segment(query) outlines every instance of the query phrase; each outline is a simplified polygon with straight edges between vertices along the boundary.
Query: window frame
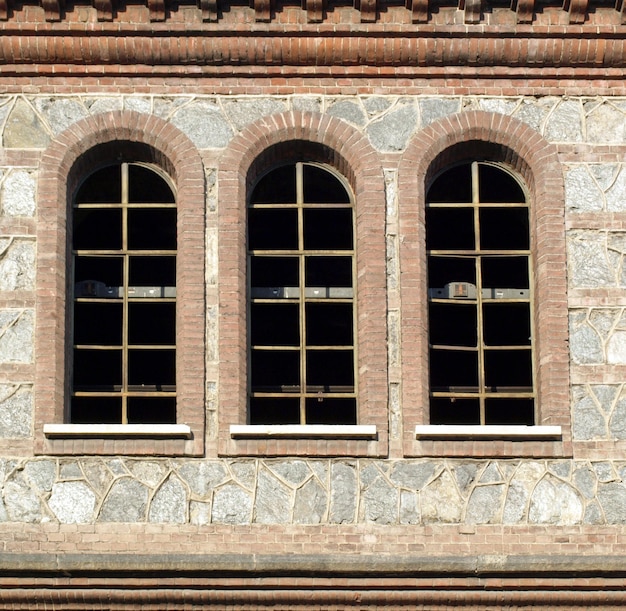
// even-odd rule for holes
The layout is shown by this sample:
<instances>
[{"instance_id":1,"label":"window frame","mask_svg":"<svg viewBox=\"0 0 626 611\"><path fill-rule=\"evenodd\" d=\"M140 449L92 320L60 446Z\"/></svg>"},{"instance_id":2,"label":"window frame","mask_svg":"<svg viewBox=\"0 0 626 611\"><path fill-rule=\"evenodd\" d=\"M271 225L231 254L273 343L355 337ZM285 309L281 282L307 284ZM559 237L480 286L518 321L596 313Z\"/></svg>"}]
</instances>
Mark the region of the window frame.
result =
<instances>
[{"instance_id":1,"label":"window frame","mask_svg":"<svg viewBox=\"0 0 626 611\"><path fill-rule=\"evenodd\" d=\"M232 142L221 158L218 179L220 187L218 213L219 247L219 323L220 357L218 402L219 408L219 432L216 444L220 455L280 456L285 455L328 456L383 456L388 452L387 353L379 347L386 345L386 318L379 313L386 310L385 239L381 229L385 222L384 184L382 168L378 165L376 153L363 135L341 120L310 112L289 112L263 119L246 128ZM358 425L247 425L247 357L246 214L248 193L260 175L277 164L302 160L329 165L348 182L355 199L354 214L357 288L355 298L358 315L356 343L359 398Z\"/></svg>"},{"instance_id":2,"label":"window frame","mask_svg":"<svg viewBox=\"0 0 626 611\"><path fill-rule=\"evenodd\" d=\"M204 171L199 154L190 140L175 127L156 117L129 111L118 111L81 120L59 135L44 153L40 169L38 188L38 240L36 313L35 423L34 452L51 454L203 455L205 446L205 296L204 283L205 219ZM160 169L172 182L177 203L177 239L178 245L176 279L178 301L187 305L176 308L176 366L177 410L176 424L150 425L81 425L68 423L69 372L71 337L71 277L70 273L71 249L68 233L71 206L78 186L95 168L118 161L145 163Z\"/></svg>"},{"instance_id":3,"label":"window frame","mask_svg":"<svg viewBox=\"0 0 626 611\"><path fill-rule=\"evenodd\" d=\"M399 167L399 208L401 284L400 291L403 307L401 330L402 361L401 374L404 432L403 448L405 456L570 456L572 451L569 400L569 357L567 349L567 308L566 263L563 177L556 149L529 126L511 117L482 111L467 111L436 121L416 135L404 154ZM532 273L535 301L532 315L535 321L535 370L538 419L533 426L468 425L430 425L429 419L428 305L427 292L425 205L427 186L440 171L458 162L478 159L494 162L519 175L527 187L530 212L530 242L534 266Z\"/></svg>"}]
</instances>

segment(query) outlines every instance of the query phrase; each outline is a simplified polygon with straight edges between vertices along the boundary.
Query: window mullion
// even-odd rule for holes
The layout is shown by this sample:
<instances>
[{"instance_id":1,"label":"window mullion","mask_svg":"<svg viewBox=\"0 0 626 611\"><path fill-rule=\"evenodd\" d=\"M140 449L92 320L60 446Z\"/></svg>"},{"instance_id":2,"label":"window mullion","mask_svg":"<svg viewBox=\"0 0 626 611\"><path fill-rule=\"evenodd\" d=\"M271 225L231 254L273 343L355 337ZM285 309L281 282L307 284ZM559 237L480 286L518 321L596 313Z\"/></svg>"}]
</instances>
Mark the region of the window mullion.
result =
<instances>
[{"instance_id":1,"label":"window mullion","mask_svg":"<svg viewBox=\"0 0 626 611\"><path fill-rule=\"evenodd\" d=\"M306 257L304 249L304 212L303 208L304 198L303 163L296 163L296 200L298 220L299 284L299 332L300 336L299 340L300 352L300 395L299 399L300 415L300 424L306 424L306 403L307 381L306 373L307 365L306 336L306 304L305 299L306 277Z\"/></svg>"},{"instance_id":2,"label":"window mullion","mask_svg":"<svg viewBox=\"0 0 626 611\"><path fill-rule=\"evenodd\" d=\"M122 226L123 279L122 351L122 424L128 424L128 390L129 384L128 373L129 357L128 350L129 328L129 309L128 296L130 263L128 251L128 199L129 187L128 183L129 173L129 167L127 163L121 165L121 184Z\"/></svg>"}]
</instances>

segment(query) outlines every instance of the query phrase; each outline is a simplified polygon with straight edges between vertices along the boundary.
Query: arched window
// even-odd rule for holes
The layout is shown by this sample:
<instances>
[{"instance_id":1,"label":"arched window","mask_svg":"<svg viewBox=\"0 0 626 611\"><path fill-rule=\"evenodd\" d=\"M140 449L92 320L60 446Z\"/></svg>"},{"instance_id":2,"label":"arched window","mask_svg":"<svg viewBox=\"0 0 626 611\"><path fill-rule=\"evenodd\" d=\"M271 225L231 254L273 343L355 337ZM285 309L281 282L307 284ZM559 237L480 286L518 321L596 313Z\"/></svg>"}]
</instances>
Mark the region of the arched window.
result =
<instances>
[{"instance_id":1,"label":"arched window","mask_svg":"<svg viewBox=\"0 0 626 611\"><path fill-rule=\"evenodd\" d=\"M118 163L95 170L80 186L73 201L71 232L73 283L72 350L70 419L71 423L160 424L176 423L176 285L177 219L176 201L171 183L165 175L150 165L135 163Z\"/></svg>"},{"instance_id":2,"label":"arched window","mask_svg":"<svg viewBox=\"0 0 626 611\"><path fill-rule=\"evenodd\" d=\"M428 263L430 413L430 424L531 425L536 424L533 343L532 270L528 199L521 179L496 163L474 161L459 164L445 170L436 177L427 191L426 240Z\"/></svg>"},{"instance_id":3,"label":"arched window","mask_svg":"<svg viewBox=\"0 0 626 611\"><path fill-rule=\"evenodd\" d=\"M248 269L249 303L248 334L249 356L248 391L249 397L248 424L353 424L357 423L355 352L354 278L355 274L353 201L344 179L322 164L297 162L276 167L261 177L251 191L248 206Z\"/></svg>"}]
</instances>

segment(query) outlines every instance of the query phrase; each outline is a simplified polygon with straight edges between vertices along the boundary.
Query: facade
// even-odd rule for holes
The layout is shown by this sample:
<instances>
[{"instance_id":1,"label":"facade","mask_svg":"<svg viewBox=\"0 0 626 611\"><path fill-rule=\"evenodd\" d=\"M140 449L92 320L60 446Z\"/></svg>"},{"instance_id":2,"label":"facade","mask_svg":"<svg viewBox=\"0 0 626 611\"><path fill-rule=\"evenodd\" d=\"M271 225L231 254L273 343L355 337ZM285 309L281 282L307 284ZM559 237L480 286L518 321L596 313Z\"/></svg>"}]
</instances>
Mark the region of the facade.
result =
<instances>
[{"instance_id":1,"label":"facade","mask_svg":"<svg viewBox=\"0 0 626 611\"><path fill-rule=\"evenodd\" d=\"M626 32L621 2L476 1L255 1L41 2L3 0L0 14L0 609L266 609L623 608L626 547Z\"/></svg>"}]
</instances>

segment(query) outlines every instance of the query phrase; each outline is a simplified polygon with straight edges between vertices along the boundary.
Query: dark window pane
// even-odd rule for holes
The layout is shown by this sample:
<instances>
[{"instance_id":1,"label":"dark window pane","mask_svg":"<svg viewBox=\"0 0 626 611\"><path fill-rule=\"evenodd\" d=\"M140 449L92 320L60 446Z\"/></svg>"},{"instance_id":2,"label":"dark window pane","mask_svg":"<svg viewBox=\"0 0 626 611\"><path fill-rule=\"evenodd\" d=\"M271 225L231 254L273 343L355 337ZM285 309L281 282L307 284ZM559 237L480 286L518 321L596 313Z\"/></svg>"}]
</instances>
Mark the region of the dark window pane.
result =
<instances>
[{"instance_id":1,"label":"dark window pane","mask_svg":"<svg viewBox=\"0 0 626 611\"><path fill-rule=\"evenodd\" d=\"M304 165L303 170L304 192L304 203L349 203L350 199L342 182L330 172L322 168L311 165Z\"/></svg>"},{"instance_id":2,"label":"dark window pane","mask_svg":"<svg viewBox=\"0 0 626 611\"><path fill-rule=\"evenodd\" d=\"M170 390L176 383L175 354L175 350L147 350L129 350L128 357L128 379L129 387L145 386L156 387L155 390Z\"/></svg>"},{"instance_id":3,"label":"dark window pane","mask_svg":"<svg viewBox=\"0 0 626 611\"><path fill-rule=\"evenodd\" d=\"M532 386L532 359L530 350L485 350L485 381L487 386L499 388L521 388L529 390Z\"/></svg>"},{"instance_id":4,"label":"dark window pane","mask_svg":"<svg viewBox=\"0 0 626 611\"><path fill-rule=\"evenodd\" d=\"M430 344L435 345L462 346L477 347L477 326L476 305L429 303L429 312Z\"/></svg>"},{"instance_id":5,"label":"dark window pane","mask_svg":"<svg viewBox=\"0 0 626 611\"><path fill-rule=\"evenodd\" d=\"M101 303L75 302L74 307L74 344L89 344L98 345L121 346L122 342L122 303Z\"/></svg>"},{"instance_id":6,"label":"dark window pane","mask_svg":"<svg viewBox=\"0 0 626 611\"><path fill-rule=\"evenodd\" d=\"M351 250L353 246L352 215L352 209L304 209L304 248L311 250Z\"/></svg>"},{"instance_id":7,"label":"dark window pane","mask_svg":"<svg viewBox=\"0 0 626 611\"><path fill-rule=\"evenodd\" d=\"M129 397L127 402L128 420L129 424L141 423L150 424L172 424L176 423L176 399L173 397Z\"/></svg>"},{"instance_id":8,"label":"dark window pane","mask_svg":"<svg viewBox=\"0 0 626 611\"><path fill-rule=\"evenodd\" d=\"M306 420L307 424L320 424L347 425L356 424L357 420L356 407L356 400L351 398L321 398L319 399L306 399Z\"/></svg>"},{"instance_id":9,"label":"dark window pane","mask_svg":"<svg viewBox=\"0 0 626 611\"><path fill-rule=\"evenodd\" d=\"M452 389L474 391L478 391L478 353L473 351L439 350L430 350L430 385L433 392L439 391L446 392Z\"/></svg>"},{"instance_id":10,"label":"dark window pane","mask_svg":"<svg viewBox=\"0 0 626 611\"><path fill-rule=\"evenodd\" d=\"M122 420L122 402L121 398L113 397L72 397L70 408L70 422L76 424L120 424Z\"/></svg>"},{"instance_id":11,"label":"dark window pane","mask_svg":"<svg viewBox=\"0 0 626 611\"><path fill-rule=\"evenodd\" d=\"M251 208L248 212L248 250L294 250L298 248L298 220L297 209L269 209Z\"/></svg>"},{"instance_id":12,"label":"dark window pane","mask_svg":"<svg viewBox=\"0 0 626 611\"><path fill-rule=\"evenodd\" d=\"M251 204L276 203L296 203L296 198L295 165L285 165L271 171L260 179L255 187L251 197Z\"/></svg>"},{"instance_id":13,"label":"dark window pane","mask_svg":"<svg viewBox=\"0 0 626 611\"><path fill-rule=\"evenodd\" d=\"M175 201L172 191L167 181L154 171L145 167L131 164L129 167L129 203L174 203Z\"/></svg>"},{"instance_id":14,"label":"dark window pane","mask_svg":"<svg viewBox=\"0 0 626 611\"><path fill-rule=\"evenodd\" d=\"M295 304L263 304L255 303L251 305L250 324L251 345L298 346L300 341L299 324L299 307Z\"/></svg>"},{"instance_id":15,"label":"dark window pane","mask_svg":"<svg viewBox=\"0 0 626 611\"><path fill-rule=\"evenodd\" d=\"M461 425L475 425L480 424L480 405L478 399L439 398L431 398L430 409L430 423L436 425L448 424Z\"/></svg>"},{"instance_id":16,"label":"dark window pane","mask_svg":"<svg viewBox=\"0 0 626 611\"><path fill-rule=\"evenodd\" d=\"M121 350L106 350L74 349L73 384L75 390L93 390L110 391L119 390L122 382L122 355Z\"/></svg>"},{"instance_id":17,"label":"dark window pane","mask_svg":"<svg viewBox=\"0 0 626 611\"><path fill-rule=\"evenodd\" d=\"M352 257L334 257L312 256L306 258L306 287L352 287Z\"/></svg>"},{"instance_id":18,"label":"dark window pane","mask_svg":"<svg viewBox=\"0 0 626 611\"><path fill-rule=\"evenodd\" d=\"M484 203L521 203L525 202L525 196L523 190L518 182L507 172L497 167L486 164L479 164L480 201Z\"/></svg>"},{"instance_id":19,"label":"dark window pane","mask_svg":"<svg viewBox=\"0 0 626 611\"><path fill-rule=\"evenodd\" d=\"M485 402L485 416L486 424L497 425L534 425L534 403L533 399L518 398L505 398L503 399L487 399Z\"/></svg>"},{"instance_id":20,"label":"dark window pane","mask_svg":"<svg viewBox=\"0 0 626 611\"><path fill-rule=\"evenodd\" d=\"M76 283L88 281L101 282L104 286L118 288L123 285L123 259L120 257L102 257L78 256L74 258L74 274Z\"/></svg>"},{"instance_id":21,"label":"dark window pane","mask_svg":"<svg viewBox=\"0 0 626 611\"><path fill-rule=\"evenodd\" d=\"M427 202L448 203L472 203L471 176L471 164L464 164L452 168L446 171L435 180L428 191Z\"/></svg>"},{"instance_id":22,"label":"dark window pane","mask_svg":"<svg viewBox=\"0 0 626 611\"><path fill-rule=\"evenodd\" d=\"M295 257L269 257L253 256L250 261L251 271L250 269L251 283L251 287L299 287L299 272L298 259Z\"/></svg>"},{"instance_id":23,"label":"dark window pane","mask_svg":"<svg viewBox=\"0 0 626 611\"><path fill-rule=\"evenodd\" d=\"M300 424L300 419L299 400L296 398L267 398L251 397L249 407L249 424Z\"/></svg>"},{"instance_id":24,"label":"dark window pane","mask_svg":"<svg viewBox=\"0 0 626 611\"><path fill-rule=\"evenodd\" d=\"M446 284L453 282L466 282L476 285L476 261L475 257L445 257L431 256L428 260L428 275L429 279L428 284L429 288L444 288Z\"/></svg>"},{"instance_id":25,"label":"dark window pane","mask_svg":"<svg viewBox=\"0 0 626 611\"><path fill-rule=\"evenodd\" d=\"M482 276L483 288L496 289L500 288L529 289L528 257L487 256L489 257L482 257Z\"/></svg>"},{"instance_id":26,"label":"dark window pane","mask_svg":"<svg viewBox=\"0 0 626 611\"><path fill-rule=\"evenodd\" d=\"M530 316L530 307L528 303L514 304L496 304L491 303L483 305L484 318L483 323L484 344L491 346L524 345L530 345L531 341Z\"/></svg>"},{"instance_id":27,"label":"dark window pane","mask_svg":"<svg viewBox=\"0 0 626 611\"><path fill-rule=\"evenodd\" d=\"M131 256L129 264L130 268L129 273L129 286L134 287L144 287L148 286L165 287L176 287L176 256Z\"/></svg>"},{"instance_id":28,"label":"dark window pane","mask_svg":"<svg viewBox=\"0 0 626 611\"><path fill-rule=\"evenodd\" d=\"M528 209L524 208L482 208L480 212L480 245L482 250L529 250L529 243Z\"/></svg>"},{"instance_id":29,"label":"dark window pane","mask_svg":"<svg viewBox=\"0 0 626 611\"><path fill-rule=\"evenodd\" d=\"M128 249L176 250L177 245L176 225L177 215L177 209L128 209Z\"/></svg>"},{"instance_id":30,"label":"dark window pane","mask_svg":"<svg viewBox=\"0 0 626 611\"><path fill-rule=\"evenodd\" d=\"M176 304L171 302L165 303L137 303L133 302L128 304L129 314L128 343L132 345L148 345L152 344L167 345L174 345L176 341Z\"/></svg>"},{"instance_id":31,"label":"dark window pane","mask_svg":"<svg viewBox=\"0 0 626 611\"><path fill-rule=\"evenodd\" d=\"M122 246L122 209L75 209L73 224L73 250L119 250Z\"/></svg>"},{"instance_id":32,"label":"dark window pane","mask_svg":"<svg viewBox=\"0 0 626 611\"><path fill-rule=\"evenodd\" d=\"M300 386L300 368L299 351L262 350L253 350L251 356L251 385L253 391L264 391L281 390L286 386Z\"/></svg>"},{"instance_id":33,"label":"dark window pane","mask_svg":"<svg viewBox=\"0 0 626 611\"><path fill-rule=\"evenodd\" d=\"M353 307L350 303L333 304L329 303L307 303L306 308L306 343L310 346L337 345L351 345L353 341L353 319L352 315Z\"/></svg>"},{"instance_id":34,"label":"dark window pane","mask_svg":"<svg viewBox=\"0 0 626 611\"><path fill-rule=\"evenodd\" d=\"M334 389L330 387L346 387L347 392L354 387L354 358L352 350L346 350L328 351L324 350L316 351L309 350L307 353L307 390L312 391L317 390L313 387L319 386L326 391L341 391L341 389Z\"/></svg>"},{"instance_id":35,"label":"dark window pane","mask_svg":"<svg viewBox=\"0 0 626 611\"><path fill-rule=\"evenodd\" d=\"M76 204L91 203L121 203L121 165L113 165L98 170L92 174L83 182L78 191L75 200Z\"/></svg>"},{"instance_id":36,"label":"dark window pane","mask_svg":"<svg viewBox=\"0 0 626 611\"><path fill-rule=\"evenodd\" d=\"M469 208L426 208L426 230L427 234L426 243L427 250L472 250L475 246L473 209Z\"/></svg>"}]
</instances>

